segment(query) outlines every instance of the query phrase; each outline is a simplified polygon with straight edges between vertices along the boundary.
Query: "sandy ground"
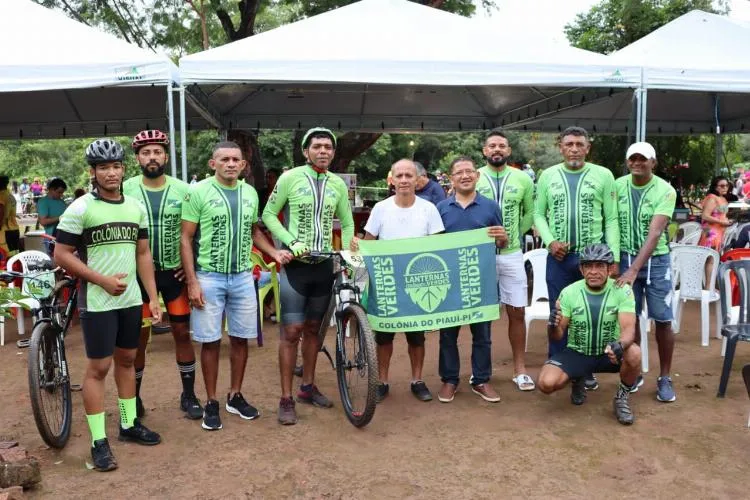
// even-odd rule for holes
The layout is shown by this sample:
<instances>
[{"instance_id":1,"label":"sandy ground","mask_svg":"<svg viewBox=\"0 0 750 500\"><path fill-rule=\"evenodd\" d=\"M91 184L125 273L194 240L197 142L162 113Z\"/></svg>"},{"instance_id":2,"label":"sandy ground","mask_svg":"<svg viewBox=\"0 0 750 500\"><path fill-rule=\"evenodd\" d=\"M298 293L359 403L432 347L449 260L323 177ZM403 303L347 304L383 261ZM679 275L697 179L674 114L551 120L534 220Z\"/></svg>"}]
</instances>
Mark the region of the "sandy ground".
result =
<instances>
[{"instance_id":1,"label":"sandy ground","mask_svg":"<svg viewBox=\"0 0 750 500\"><path fill-rule=\"evenodd\" d=\"M261 349L252 344L243 393L262 413L262 418L248 423L222 411L224 430L211 433L202 430L199 422L184 419L178 407L180 386L173 355L171 334L153 337L142 393L148 412L143 422L163 435L163 444L148 448L116 441L118 415L113 379L108 379L107 428L120 469L104 474L86 470L90 442L80 392L74 394L74 419L71 439L63 451L48 450L35 430L27 388L27 352L16 348L14 325L8 324L6 344L0 351L0 437L19 441L42 462L43 483L29 493L31 497L85 498L517 498L581 498L605 495L614 498L747 498L750 431L745 426L750 405L739 371L750 359L750 348L740 344L726 399L715 398L721 366L720 341L712 338L710 347L700 347L698 307L688 304L682 330L676 341L674 378L678 399L674 404L659 403L654 398L658 359L652 337L652 363L643 388L632 399L637 421L631 428L619 425L613 417L611 402L618 376L600 375L600 387L581 408L570 405L568 389L551 396L517 391L510 380L512 372L506 322L502 319L494 324L493 383L504 398L500 404L484 403L468 388L470 333L462 330L461 345L463 380L453 404L421 403L409 393L407 347L403 338L397 340L392 367L391 397L379 405L372 423L360 431L349 424L340 408L334 372L321 356L317 385L337 403L333 409L325 410L298 405L299 424L283 428L275 422L279 395L275 325L266 323L266 344ZM531 329L528 357L529 371L535 378L546 356L545 322L534 322ZM66 341L74 381L80 381L84 363L81 333L76 325ZM441 383L437 374L438 336L428 335L425 381L435 394ZM220 392L228 387L228 349L223 346L219 382ZM205 396L200 376L196 388L202 400Z\"/></svg>"}]
</instances>

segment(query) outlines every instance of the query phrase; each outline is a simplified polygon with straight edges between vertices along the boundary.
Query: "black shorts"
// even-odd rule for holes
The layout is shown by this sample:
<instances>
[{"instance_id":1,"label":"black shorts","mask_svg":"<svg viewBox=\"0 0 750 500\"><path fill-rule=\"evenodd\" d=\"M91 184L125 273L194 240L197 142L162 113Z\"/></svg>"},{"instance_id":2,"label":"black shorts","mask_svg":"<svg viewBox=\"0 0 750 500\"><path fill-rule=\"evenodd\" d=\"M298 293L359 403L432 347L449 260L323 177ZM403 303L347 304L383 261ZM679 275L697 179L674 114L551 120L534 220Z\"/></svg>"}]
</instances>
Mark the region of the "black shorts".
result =
<instances>
[{"instance_id":1,"label":"black shorts","mask_svg":"<svg viewBox=\"0 0 750 500\"><path fill-rule=\"evenodd\" d=\"M169 315L170 322L188 322L190 317L190 307L185 283L179 280L175 276L176 270L157 270L155 273L155 278L157 293L161 295ZM149 301L148 294L139 278L138 283L144 305L144 318L150 317L150 312L147 307Z\"/></svg>"},{"instance_id":2,"label":"black shorts","mask_svg":"<svg viewBox=\"0 0 750 500\"><path fill-rule=\"evenodd\" d=\"M425 332L405 332L405 334L408 345L416 347L424 346L425 340ZM375 341L377 345L389 345L393 343L396 333L375 331L374 334Z\"/></svg>"},{"instance_id":3,"label":"black shorts","mask_svg":"<svg viewBox=\"0 0 750 500\"><path fill-rule=\"evenodd\" d=\"M554 355L544 363L549 364L560 368L572 379L586 376L595 373L619 373L621 365L612 363L606 354L595 356L585 355L567 347Z\"/></svg>"},{"instance_id":4,"label":"black shorts","mask_svg":"<svg viewBox=\"0 0 750 500\"><path fill-rule=\"evenodd\" d=\"M141 315L142 305L99 312L81 311L80 318L87 358L92 359L101 359L111 356L114 352L115 347L126 349L136 349L138 346L142 320Z\"/></svg>"},{"instance_id":5,"label":"black shorts","mask_svg":"<svg viewBox=\"0 0 750 500\"><path fill-rule=\"evenodd\" d=\"M319 263L310 264L293 261L285 265L282 269L279 281L279 285L281 313L281 321L284 325L301 323L312 320L320 321L325 315L331 300L334 279L333 270L333 261L329 259Z\"/></svg>"}]
</instances>

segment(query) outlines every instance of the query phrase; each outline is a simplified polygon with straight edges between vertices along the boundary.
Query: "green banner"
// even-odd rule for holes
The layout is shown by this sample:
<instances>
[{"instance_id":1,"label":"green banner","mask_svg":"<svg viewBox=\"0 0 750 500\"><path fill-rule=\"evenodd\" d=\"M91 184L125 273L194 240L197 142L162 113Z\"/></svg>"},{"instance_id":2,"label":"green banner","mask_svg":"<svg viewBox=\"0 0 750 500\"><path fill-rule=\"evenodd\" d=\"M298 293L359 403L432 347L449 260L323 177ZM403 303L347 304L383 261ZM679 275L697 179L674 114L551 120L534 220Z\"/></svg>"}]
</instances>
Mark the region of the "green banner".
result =
<instances>
[{"instance_id":1,"label":"green banner","mask_svg":"<svg viewBox=\"0 0 750 500\"><path fill-rule=\"evenodd\" d=\"M360 240L359 247L369 274L367 309L369 322L374 330L386 332L425 331L499 319L499 310L495 263L495 240L487 235L487 229L442 234L419 238L391 240Z\"/></svg>"}]
</instances>

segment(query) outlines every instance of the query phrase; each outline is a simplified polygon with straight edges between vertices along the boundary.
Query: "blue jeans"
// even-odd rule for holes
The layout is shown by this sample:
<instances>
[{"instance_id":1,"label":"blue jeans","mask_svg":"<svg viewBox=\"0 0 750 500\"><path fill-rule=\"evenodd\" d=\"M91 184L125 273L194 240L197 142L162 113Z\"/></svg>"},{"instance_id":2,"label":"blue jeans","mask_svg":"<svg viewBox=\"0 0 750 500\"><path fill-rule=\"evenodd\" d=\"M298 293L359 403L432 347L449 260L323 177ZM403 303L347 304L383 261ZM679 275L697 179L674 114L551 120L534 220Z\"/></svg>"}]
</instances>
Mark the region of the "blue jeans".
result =
<instances>
[{"instance_id":1,"label":"blue jeans","mask_svg":"<svg viewBox=\"0 0 750 500\"><path fill-rule=\"evenodd\" d=\"M562 290L566 287L583 278L579 268L579 253L568 253L562 261L555 260L550 254L547 259L546 274L551 317L555 316L555 305ZM567 346L567 329L559 341L548 340L548 358L562 351Z\"/></svg>"},{"instance_id":2,"label":"blue jeans","mask_svg":"<svg viewBox=\"0 0 750 500\"><path fill-rule=\"evenodd\" d=\"M491 355L491 321L469 324L473 338L471 359L472 373L469 384L476 385L488 382L492 374ZM443 382L458 385L459 381L460 362L457 341L460 327L440 329L439 373Z\"/></svg>"},{"instance_id":3,"label":"blue jeans","mask_svg":"<svg viewBox=\"0 0 750 500\"><path fill-rule=\"evenodd\" d=\"M190 319L193 340L202 343L210 343L220 340L222 336L223 317L226 316L229 336L246 339L256 338L258 334L257 304L255 289L255 282L251 271L231 274L199 271L196 274L205 298L205 304L202 309L192 308Z\"/></svg>"},{"instance_id":4,"label":"blue jeans","mask_svg":"<svg viewBox=\"0 0 750 500\"><path fill-rule=\"evenodd\" d=\"M632 287L636 306L636 317L640 317L644 298L648 308L648 318L658 322L669 322L673 319L672 302L672 281L671 258L669 254L651 257L644 267L640 269ZM629 267L637 256L621 253L620 272L624 273Z\"/></svg>"}]
</instances>

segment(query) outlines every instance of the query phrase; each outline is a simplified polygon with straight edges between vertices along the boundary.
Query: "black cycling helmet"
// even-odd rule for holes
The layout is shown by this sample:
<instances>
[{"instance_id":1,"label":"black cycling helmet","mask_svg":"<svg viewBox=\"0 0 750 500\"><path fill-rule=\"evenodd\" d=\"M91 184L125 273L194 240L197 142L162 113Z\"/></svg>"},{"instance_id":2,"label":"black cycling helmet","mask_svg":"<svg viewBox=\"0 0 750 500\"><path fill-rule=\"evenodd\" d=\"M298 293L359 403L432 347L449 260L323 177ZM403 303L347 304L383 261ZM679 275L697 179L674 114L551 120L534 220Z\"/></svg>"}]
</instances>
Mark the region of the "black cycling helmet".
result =
<instances>
[{"instance_id":1,"label":"black cycling helmet","mask_svg":"<svg viewBox=\"0 0 750 500\"><path fill-rule=\"evenodd\" d=\"M322 127L316 127L308 130L303 137L301 145L303 151L309 147L310 143L314 137L319 136L326 136L330 138L335 149L337 145L336 137L332 131L326 128Z\"/></svg>"},{"instance_id":2,"label":"black cycling helmet","mask_svg":"<svg viewBox=\"0 0 750 500\"><path fill-rule=\"evenodd\" d=\"M110 139L105 138L95 140L86 148L85 155L87 163L93 167L99 164L118 161L122 162L124 155L124 150L120 144Z\"/></svg>"},{"instance_id":3,"label":"black cycling helmet","mask_svg":"<svg viewBox=\"0 0 750 500\"><path fill-rule=\"evenodd\" d=\"M580 255L580 264L595 262L603 262L611 265L614 261L614 257L612 252L606 244L600 243L590 245L584 248Z\"/></svg>"}]
</instances>

